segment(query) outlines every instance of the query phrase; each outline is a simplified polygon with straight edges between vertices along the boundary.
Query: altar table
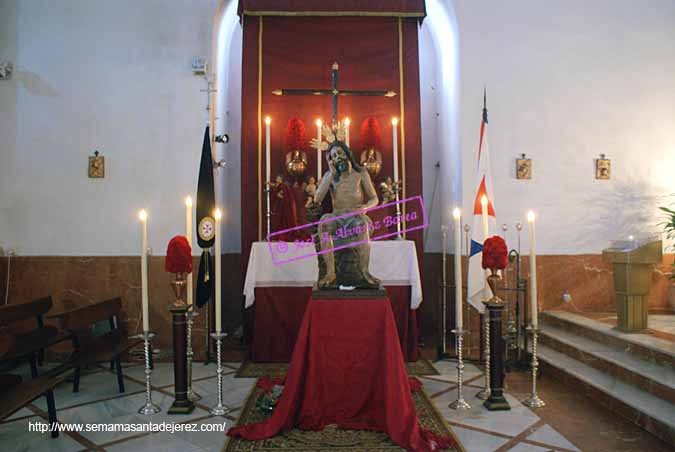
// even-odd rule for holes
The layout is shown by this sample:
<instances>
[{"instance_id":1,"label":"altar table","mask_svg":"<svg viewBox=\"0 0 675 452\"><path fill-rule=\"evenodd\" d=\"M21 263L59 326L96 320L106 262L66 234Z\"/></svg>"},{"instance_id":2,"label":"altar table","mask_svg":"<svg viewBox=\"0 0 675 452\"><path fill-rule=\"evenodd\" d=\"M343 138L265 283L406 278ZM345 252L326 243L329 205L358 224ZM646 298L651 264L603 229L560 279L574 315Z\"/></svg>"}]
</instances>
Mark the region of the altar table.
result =
<instances>
[{"instance_id":1,"label":"altar table","mask_svg":"<svg viewBox=\"0 0 675 452\"><path fill-rule=\"evenodd\" d=\"M311 290L318 277L318 264L316 256L278 265L273 263L267 242L255 242L252 246L244 285L245 305L247 309L248 336L250 347L250 359L257 362L289 362L307 303L311 296ZM417 361L418 328L416 310L422 301L422 288L415 243L408 240L388 240L371 242L370 273L382 280L390 299L405 361ZM294 244L289 243L288 247L292 251Z\"/></svg>"},{"instance_id":2,"label":"altar table","mask_svg":"<svg viewBox=\"0 0 675 452\"><path fill-rule=\"evenodd\" d=\"M240 436L249 440L261 440L296 427L307 430L319 430L334 423L340 428L382 431L387 432L393 441L407 450L424 452L433 450L432 443L448 444L448 440L420 427L402 354L390 302L387 298L341 300L311 299L304 315L281 397L271 417L265 422L229 429L228 436Z\"/></svg>"}]
</instances>

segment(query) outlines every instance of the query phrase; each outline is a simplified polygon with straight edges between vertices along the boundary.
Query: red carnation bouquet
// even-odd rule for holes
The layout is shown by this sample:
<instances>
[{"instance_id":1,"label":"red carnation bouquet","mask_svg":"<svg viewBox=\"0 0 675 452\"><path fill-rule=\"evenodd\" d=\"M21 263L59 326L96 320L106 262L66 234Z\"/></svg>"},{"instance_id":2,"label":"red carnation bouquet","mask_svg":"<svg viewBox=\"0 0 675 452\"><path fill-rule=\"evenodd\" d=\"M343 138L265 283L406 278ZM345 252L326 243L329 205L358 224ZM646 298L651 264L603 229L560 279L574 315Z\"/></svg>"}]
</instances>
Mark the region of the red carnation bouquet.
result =
<instances>
[{"instance_id":1,"label":"red carnation bouquet","mask_svg":"<svg viewBox=\"0 0 675 452\"><path fill-rule=\"evenodd\" d=\"M503 270L508 266L508 250L507 245L503 238L499 236L492 236L494 237L487 238L484 243L482 253L482 265L483 269Z\"/></svg>"},{"instance_id":2,"label":"red carnation bouquet","mask_svg":"<svg viewBox=\"0 0 675 452\"><path fill-rule=\"evenodd\" d=\"M289 152L297 150L305 151L306 145L306 131L305 126L302 120L296 117L289 120L288 122L285 141L287 151Z\"/></svg>"},{"instance_id":3,"label":"red carnation bouquet","mask_svg":"<svg viewBox=\"0 0 675 452\"><path fill-rule=\"evenodd\" d=\"M380 129L378 121L376 118L371 116L366 118L363 122L361 128L361 149L365 150L372 149L381 150L381 142Z\"/></svg>"},{"instance_id":4,"label":"red carnation bouquet","mask_svg":"<svg viewBox=\"0 0 675 452\"><path fill-rule=\"evenodd\" d=\"M191 247L186 237L184 236L176 236L171 239L168 245L165 262L165 271L171 273L192 273L192 264Z\"/></svg>"}]
</instances>

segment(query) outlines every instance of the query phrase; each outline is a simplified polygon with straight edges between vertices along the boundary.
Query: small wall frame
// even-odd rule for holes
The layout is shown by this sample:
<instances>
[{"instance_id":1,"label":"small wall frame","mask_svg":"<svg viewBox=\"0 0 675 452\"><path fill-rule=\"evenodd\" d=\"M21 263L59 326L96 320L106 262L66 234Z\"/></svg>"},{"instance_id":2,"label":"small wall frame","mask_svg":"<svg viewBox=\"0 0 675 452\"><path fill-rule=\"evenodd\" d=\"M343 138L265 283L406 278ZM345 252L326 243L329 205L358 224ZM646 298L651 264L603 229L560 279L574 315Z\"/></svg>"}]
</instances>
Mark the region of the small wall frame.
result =
<instances>
[{"instance_id":1,"label":"small wall frame","mask_svg":"<svg viewBox=\"0 0 675 452\"><path fill-rule=\"evenodd\" d=\"M532 162L530 158L526 158L526 155L523 153L520 158L516 158L516 179L521 180L528 180L532 178Z\"/></svg>"},{"instance_id":2,"label":"small wall frame","mask_svg":"<svg viewBox=\"0 0 675 452\"><path fill-rule=\"evenodd\" d=\"M596 173L595 178L598 180L609 180L611 177L611 160L606 158L605 154L600 154L600 158L596 159Z\"/></svg>"},{"instance_id":3,"label":"small wall frame","mask_svg":"<svg viewBox=\"0 0 675 452\"><path fill-rule=\"evenodd\" d=\"M88 178L105 178L105 159L103 156L99 155L99 151L95 151L93 156L88 156Z\"/></svg>"}]
</instances>

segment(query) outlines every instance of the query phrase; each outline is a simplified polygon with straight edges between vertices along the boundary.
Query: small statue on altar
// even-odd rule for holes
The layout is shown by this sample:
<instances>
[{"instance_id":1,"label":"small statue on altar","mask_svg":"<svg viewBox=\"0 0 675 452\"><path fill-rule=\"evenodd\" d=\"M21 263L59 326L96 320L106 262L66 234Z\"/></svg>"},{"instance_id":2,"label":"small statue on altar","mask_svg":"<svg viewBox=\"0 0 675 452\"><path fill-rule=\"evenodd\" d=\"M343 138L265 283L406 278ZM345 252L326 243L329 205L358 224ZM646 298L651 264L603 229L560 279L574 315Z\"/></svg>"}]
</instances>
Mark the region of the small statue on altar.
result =
<instances>
[{"instance_id":1,"label":"small statue on altar","mask_svg":"<svg viewBox=\"0 0 675 452\"><path fill-rule=\"evenodd\" d=\"M288 151L285 158L285 167L287 171L296 182L305 172L308 166L308 160L307 155L304 150L306 147L306 132L304 123L298 118L294 118L288 121L286 136L286 150Z\"/></svg>"},{"instance_id":2,"label":"small statue on altar","mask_svg":"<svg viewBox=\"0 0 675 452\"><path fill-rule=\"evenodd\" d=\"M305 206L306 208L310 206L314 201L315 196L317 188L316 183L316 178L311 175L307 183L303 183L303 187L305 192L307 196L307 200Z\"/></svg>"},{"instance_id":3,"label":"small statue on altar","mask_svg":"<svg viewBox=\"0 0 675 452\"><path fill-rule=\"evenodd\" d=\"M315 240L317 251L324 251L319 255L320 263L319 279L317 285L319 289L333 289L339 286L346 286L364 289L373 289L379 287L381 281L369 273L371 219L361 211L378 205L377 193L368 172L355 161L350 149L342 140L344 135L344 123L340 122L336 133L324 124L323 131L326 141L312 140L312 146L327 151L328 171L324 174L315 193L314 200L308 211L315 216L320 212L320 206L326 195L330 193L334 212L322 215ZM345 246L337 251L333 249ZM356 245L349 246L350 242Z\"/></svg>"},{"instance_id":4,"label":"small statue on altar","mask_svg":"<svg viewBox=\"0 0 675 452\"><path fill-rule=\"evenodd\" d=\"M395 185L392 180L391 176L387 176L383 182L381 182L379 187L382 195L382 201L384 204L395 201L396 197L395 190Z\"/></svg>"},{"instance_id":5,"label":"small statue on altar","mask_svg":"<svg viewBox=\"0 0 675 452\"><path fill-rule=\"evenodd\" d=\"M291 188L285 181L282 174L278 174L273 182L269 184L272 192L271 207L272 216L271 221L272 231L278 231L292 229L298 225L296 202ZM283 234L275 236L275 239L283 241L292 241L295 237L293 231L289 231Z\"/></svg>"},{"instance_id":6,"label":"small statue on altar","mask_svg":"<svg viewBox=\"0 0 675 452\"><path fill-rule=\"evenodd\" d=\"M362 152L360 158L360 162L361 166L365 167L372 178L376 178L379 174L382 168L382 156L380 151L381 147L381 141L379 123L375 117L368 117L363 121L361 128L361 140Z\"/></svg>"}]
</instances>

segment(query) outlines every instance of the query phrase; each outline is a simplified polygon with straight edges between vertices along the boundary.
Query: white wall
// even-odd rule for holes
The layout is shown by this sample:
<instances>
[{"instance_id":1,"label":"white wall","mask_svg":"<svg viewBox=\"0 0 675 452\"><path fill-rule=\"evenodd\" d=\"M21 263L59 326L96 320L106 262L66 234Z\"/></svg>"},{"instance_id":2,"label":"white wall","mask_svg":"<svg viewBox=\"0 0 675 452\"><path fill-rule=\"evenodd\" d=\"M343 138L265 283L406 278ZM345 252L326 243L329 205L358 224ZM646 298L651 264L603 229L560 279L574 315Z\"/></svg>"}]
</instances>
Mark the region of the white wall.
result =
<instances>
[{"instance_id":1,"label":"white wall","mask_svg":"<svg viewBox=\"0 0 675 452\"><path fill-rule=\"evenodd\" d=\"M636 2L629 0L564 1L428 0L428 16L420 32L422 87L424 193L429 205L436 171L441 173L426 251L440 251L440 207L461 198L468 207L475 188L474 171L483 84L488 86L489 129L498 221L510 224L508 239L513 239L513 225L529 207L538 211L541 253L598 252L611 237L627 235L635 229L656 229L656 206L674 200L675 125L675 1ZM206 116L203 78L192 76L189 65L192 56L212 55L212 24L219 0L175 1L3 0L0 4L0 58L13 59L17 70L13 81L0 83L0 245L23 254L106 255L137 254L137 209L147 207L150 214L150 240L156 254L162 254L170 236L182 232L182 197L195 192L201 142ZM230 25L229 52L219 71L216 132L228 131L234 141L215 150L230 166L218 172L219 197L232 214L226 217L226 251L239 251L240 218L239 117L241 28ZM94 148L106 155L106 180L91 180L86 177L86 158ZM513 160L523 151L533 158L534 180L516 181ZM603 152L612 159L613 175L611 181L594 181L593 159ZM440 171L433 168L436 161L443 161ZM447 58L458 59L458 64L447 64Z\"/></svg>"},{"instance_id":2,"label":"white wall","mask_svg":"<svg viewBox=\"0 0 675 452\"><path fill-rule=\"evenodd\" d=\"M88 0L20 0L12 12L12 2L2 2L0 16L15 24L16 36L12 45L16 48L15 80L0 84L0 110L3 116L1 152L0 242L26 255L121 255L138 253L138 222L135 216L140 207L148 208L150 244L156 254L163 254L170 237L183 231L183 196L195 193L202 136L206 121L204 80L191 74L190 62L193 56L209 56L212 17L218 0L142 0L92 1ZM106 178L102 180L87 179L87 156L96 148L106 157ZM15 108L16 126L6 125L4 118L9 110L10 122ZM14 108L4 102L15 93Z\"/></svg>"},{"instance_id":3,"label":"white wall","mask_svg":"<svg viewBox=\"0 0 675 452\"><path fill-rule=\"evenodd\" d=\"M657 206L673 201L675 158L675 2L668 0L637 2L633 0L560 0L556 1L522 0L504 2L492 0L454 0L460 37L461 103L461 143L464 160L464 205L468 206L474 193L474 163L481 115L483 84L488 86L489 134L498 221L510 225L507 241L514 240L514 223L524 219L525 209L532 208L538 212L538 247L540 252L554 254L598 252L612 239L641 230L658 230ZM533 159L533 179L528 182L515 180L514 159L524 152ZM612 161L612 180L595 181L593 160L605 152Z\"/></svg>"}]
</instances>

